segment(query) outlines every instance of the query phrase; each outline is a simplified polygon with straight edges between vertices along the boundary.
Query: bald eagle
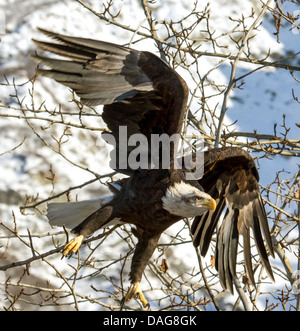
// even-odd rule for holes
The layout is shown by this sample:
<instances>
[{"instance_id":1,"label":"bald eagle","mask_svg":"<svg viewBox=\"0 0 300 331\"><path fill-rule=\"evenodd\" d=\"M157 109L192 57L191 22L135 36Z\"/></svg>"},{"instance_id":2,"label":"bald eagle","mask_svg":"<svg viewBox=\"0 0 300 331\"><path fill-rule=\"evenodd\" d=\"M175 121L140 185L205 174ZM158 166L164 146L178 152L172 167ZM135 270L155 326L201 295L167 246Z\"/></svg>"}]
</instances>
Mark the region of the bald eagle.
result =
<instances>
[{"instance_id":1,"label":"bald eagle","mask_svg":"<svg viewBox=\"0 0 300 331\"><path fill-rule=\"evenodd\" d=\"M113 196L78 202L48 204L48 216L51 225L65 225L72 228L76 236L65 246L63 254L68 255L78 251L84 238L90 236L98 229L118 223L122 224L127 223L134 225L133 233L138 239L132 259L130 275L131 287L122 302L126 302L138 297L145 308L149 305L142 292L140 284L144 270L156 247L162 233L173 224L186 217L194 218L191 229L194 246L200 246L200 251L203 256L207 253L213 234L217 230L216 256L215 263L223 288L233 291L233 279L236 275L236 264L239 236L243 237L243 248L246 272L250 283L255 284L254 275L251 259L250 230L253 235L261 261L269 276L273 280L272 270L268 258L268 254L274 255L265 211L258 184L259 176L253 158L241 148L225 147L206 150L204 157L204 176L196 180L186 180L185 169L177 169L172 162L168 168L160 167L152 169L121 167L118 159L116 163L116 170L129 176L112 184ZM89 106L104 105L102 117L111 133L116 139L116 151L120 148L119 128L125 126L130 135L138 133L143 134L149 142L152 134L166 134L170 136L181 132L188 99L188 88L184 80L160 58L149 52L141 51L102 41L66 36L40 29L45 34L57 42L34 41L40 49L51 52L64 58L46 57L42 55L33 55L33 59L39 64L46 65L47 69L37 69L39 73L73 89L80 98L82 104ZM171 157L175 152L175 144L170 150Z\"/></svg>"}]
</instances>

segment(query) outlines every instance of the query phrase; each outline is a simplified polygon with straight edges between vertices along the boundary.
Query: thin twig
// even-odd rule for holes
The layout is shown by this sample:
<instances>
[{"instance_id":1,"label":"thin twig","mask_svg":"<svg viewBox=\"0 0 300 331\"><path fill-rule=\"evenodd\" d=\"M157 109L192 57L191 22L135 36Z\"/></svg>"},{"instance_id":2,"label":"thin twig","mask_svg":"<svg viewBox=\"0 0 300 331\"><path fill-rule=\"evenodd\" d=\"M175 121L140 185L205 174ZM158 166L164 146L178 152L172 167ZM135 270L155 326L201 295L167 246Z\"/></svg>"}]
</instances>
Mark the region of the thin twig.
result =
<instances>
[{"instance_id":1,"label":"thin twig","mask_svg":"<svg viewBox=\"0 0 300 331\"><path fill-rule=\"evenodd\" d=\"M229 96L234 85L235 79L235 75L237 67L238 62L241 60L241 56L253 31L262 18L265 13L267 9L267 7L272 1L273 0L268 0L267 4L263 6L263 9L247 31L243 39L238 53L235 58L233 63L231 63L231 72L229 81L228 86L224 94L223 104L222 104L219 121L219 125L217 130L215 143L214 147L217 148L219 144L220 136L223 129L223 124L225 116L227 110L227 106L229 98Z\"/></svg>"}]
</instances>

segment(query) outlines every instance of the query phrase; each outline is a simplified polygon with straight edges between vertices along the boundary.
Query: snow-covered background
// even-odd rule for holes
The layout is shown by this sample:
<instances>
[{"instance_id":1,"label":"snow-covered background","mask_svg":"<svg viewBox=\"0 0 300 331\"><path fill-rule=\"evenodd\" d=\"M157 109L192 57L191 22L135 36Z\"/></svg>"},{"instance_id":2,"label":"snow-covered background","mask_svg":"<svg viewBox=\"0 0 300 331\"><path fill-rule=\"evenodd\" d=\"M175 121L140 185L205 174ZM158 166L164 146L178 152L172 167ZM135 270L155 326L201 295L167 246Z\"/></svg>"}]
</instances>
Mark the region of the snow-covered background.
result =
<instances>
[{"instance_id":1,"label":"snow-covered background","mask_svg":"<svg viewBox=\"0 0 300 331\"><path fill-rule=\"evenodd\" d=\"M27 196L36 196L38 201L77 185L82 184L94 178L93 172L102 175L109 173L107 147L99 142L100 131L79 130L73 127L69 131L70 135L64 137L63 154L71 161L81 166L75 166L49 148L33 132L23 119L0 117L0 221L13 229L17 222L19 234L28 235L27 228L33 235L34 247L41 253L51 249L52 242L48 232L61 231L50 228L44 215L46 204L39 206L41 215L26 209L26 215L20 213L19 207L23 205ZM37 49L31 40L45 38L37 31L39 27L65 34L93 38L127 45L131 40L133 33L104 22L73 0L0 0L0 9L4 18L5 34L1 35L0 52L0 82L5 83L4 74L9 82L18 85L18 95L25 107L31 105L30 93L33 91L36 109L46 100L47 109L57 109L60 103L64 112L77 112L75 104L70 102L72 97L68 89L51 80L40 77L35 81L34 90L29 93L32 84L23 84L35 73L35 65L29 56ZM234 89L227 114L227 123L236 121L237 131L273 134L274 123L278 123L278 132L281 133L282 116L286 114L286 125L290 130L288 138L299 139L299 129L295 124L300 118L299 104L293 100L292 88L296 96L300 97L300 87L287 70L267 68L245 78L243 89ZM286 24L281 28L280 42L277 42L272 17L268 14L251 44L252 52L260 59L265 57L269 51L277 58L300 51L300 34L292 33L290 25ZM211 15L210 28L217 35L230 31L236 24L227 17L236 19L250 15L252 8L258 13L261 7L259 1L216 0L210 3ZM55 267L39 262L33 262L29 269L30 275L22 276L22 283L59 288L63 284L55 275L54 269L63 274L70 274L69 261L61 260L57 253L48 259ZM151 5L156 20L177 21L189 14L194 5L193 1L159 0ZM114 0L112 8L114 15L120 11L118 21L135 29L142 23L147 26L143 9L138 0ZM265 186L273 181L278 170L285 170L295 174L299 160L294 158L273 157L259 161L261 184ZM7 238L12 235L1 228L0 266L32 257L32 252L17 240ZM82 281L78 292L87 295L91 292L90 283L112 292L111 283L106 278L112 277L118 284L121 265L113 264L101 275ZM196 259L194 249L184 245L182 249L170 248L168 261L170 269L180 266L183 272L191 270ZM30 121L43 139L55 148L55 141L52 137L58 138L63 134L64 126L48 127L49 123ZM108 192L106 186L97 182L71 193L71 200L98 197ZM93 255L112 261L120 257L120 250L113 246L117 238L112 234ZM228 83L230 65L226 63L210 74L210 79L220 86ZM14 88L0 85L0 103L17 108ZM218 63L219 59L203 56L199 60L202 75ZM23 271L16 274L14 268L4 272L0 270L0 282L9 277L11 282L17 282ZM153 40L143 40L133 46L139 49L158 52ZM83 122L92 127L105 127L100 117L87 116ZM107 2L90 0L86 2L99 12ZM238 75L245 73L255 67L245 63L239 65ZM235 46L228 37L225 53L236 52ZM39 309L38 303L34 304L20 301L19 307ZM212 109L223 101L221 95L210 100ZM0 286L0 306L9 305ZM208 1L199 1L197 9L203 11ZM81 309L96 309L92 304L81 303ZM298 9L297 5L286 3L290 13ZM300 66L299 56L291 60L291 65ZM167 232L174 235L179 231L175 225ZM213 51L207 42L200 51ZM22 115L22 112L10 109L9 114ZM202 35L199 31L193 31L195 39ZM191 106L191 110L199 108L196 102ZM284 286L280 280L273 288ZM0 113L8 113L6 109L0 107ZM160 283L156 281L153 286L160 289ZM183 70L179 68L179 72L187 79ZM158 31L159 37L164 38L163 32ZM166 235L162 240L166 242L170 239ZM156 297L154 291L146 295ZM66 239L62 235L60 245ZM54 172L54 181L49 180ZM74 309L65 305L63 309ZM294 252L287 252L291 258ZM194 82L187 81L191 87ZM295 270L296 259L293 260ZM11 150L20 144L19 148ZM67 199L62 195L61 200Z\"/></svg>"}]
</instances>

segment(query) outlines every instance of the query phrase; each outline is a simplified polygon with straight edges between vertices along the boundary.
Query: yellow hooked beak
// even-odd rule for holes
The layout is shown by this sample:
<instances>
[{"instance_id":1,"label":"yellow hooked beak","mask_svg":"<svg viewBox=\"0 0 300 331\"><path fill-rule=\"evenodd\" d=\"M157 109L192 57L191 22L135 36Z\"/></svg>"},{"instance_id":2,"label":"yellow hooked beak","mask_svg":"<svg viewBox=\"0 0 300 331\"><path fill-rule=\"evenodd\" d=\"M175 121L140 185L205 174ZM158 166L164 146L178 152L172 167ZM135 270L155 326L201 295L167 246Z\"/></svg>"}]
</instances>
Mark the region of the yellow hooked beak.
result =
<instances>
[{"instance_id":1,"label":"yellow hooked beak","mask_svg":"<svg viewBox=\"0 0 300 331\"><path fill-rule=\"evenodd\" d=\"M201 206L209 210L213 210L213 212L216 208L216 202L213 198L209 198L207 199L203 202L204 201L200 201L196 202L197 206Z\"/></svg>"}]
</instances>

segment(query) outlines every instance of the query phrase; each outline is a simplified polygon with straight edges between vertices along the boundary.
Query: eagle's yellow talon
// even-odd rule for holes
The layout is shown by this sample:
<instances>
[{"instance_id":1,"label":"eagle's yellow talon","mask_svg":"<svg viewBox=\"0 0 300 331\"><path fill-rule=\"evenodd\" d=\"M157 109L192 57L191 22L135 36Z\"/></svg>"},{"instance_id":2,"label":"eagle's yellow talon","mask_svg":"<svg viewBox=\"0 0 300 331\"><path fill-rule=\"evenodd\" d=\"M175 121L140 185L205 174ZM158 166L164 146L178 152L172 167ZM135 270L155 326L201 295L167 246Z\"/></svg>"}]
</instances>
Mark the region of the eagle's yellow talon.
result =
<instances>
[{"instance_id":1,"label":"eagle's yellow talon","mask_svg":"<svg viewBox=\"0 0 300 331\"><path fill-rule=\"evenodd\" d=\"M141 283L137 282L133 284L123 300L124 302L124 303L129 301L133 298L137 299L138 297L141 302L144 308L149 308L150 306L148 302L144 296L141 289L140 284Z\"/></svg>"},{"instance_id":2,"label":"eagle's yellow talon","mask_svg":"<svg viewBox=\"0 0 300 331\"><path fill-rule=\"evenodd\" d=\"M63 253L64 256L67 256L69 254L76 253L79 249L81 245L84 238L84 237L85 236L81 235L77 237L76 237L69 242L64 248Z\"/></svg>"}]
</instances>

